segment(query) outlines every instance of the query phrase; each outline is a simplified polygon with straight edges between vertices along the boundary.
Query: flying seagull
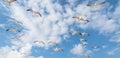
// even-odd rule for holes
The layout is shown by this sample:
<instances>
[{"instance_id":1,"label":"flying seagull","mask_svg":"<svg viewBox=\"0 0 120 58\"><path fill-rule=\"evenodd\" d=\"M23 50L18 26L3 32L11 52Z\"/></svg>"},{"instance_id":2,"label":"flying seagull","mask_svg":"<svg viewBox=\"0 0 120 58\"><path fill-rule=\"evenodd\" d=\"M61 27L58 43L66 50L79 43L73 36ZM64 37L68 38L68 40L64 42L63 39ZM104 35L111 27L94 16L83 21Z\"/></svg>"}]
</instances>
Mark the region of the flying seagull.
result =
<instances>
[{"instance_id":1,"label":"flying seagull","mask_svg":"<svg viewBox=\"0 0 120 58\"><path fill-rule=\"evenodd\" d=\"M86 32L81 32L81 35L83 36L87 35L88 36L91 35Z\"/></svg>"},{"instance_id":2,"label":"flying seagull","mask_svg":"<svg viewBox=\"0 0 120 58\"><path fill-rule=\"evenodd\" d=\"M5 15L6 16L13 20L17 23L20 24L24 24L22 22L12 17Z\"/></svg>"},{"instance_id":3,"label":"flying seagull","mask_svg":"<svg viewBox=\"0 0 120 58\"><path fill-rule=\"evenodd\" d=\"M88 22L90 21L85 18L76 16L71 17L74 18L78 20L79 21L84 21Z\"/></svg>"},{"instance_id":4,"label":"flying seagull","mask_svg":"<svg viewBox=\"0 0 120 58\"><path fill-rule=\"evenodd\" d=\"M16 23L20 24L24 24L22 22L17 20L18 19L12 18L10 18L16 22Z\"/></svg>"},{"instance_id":5,"label":"flying seagull","mask_svg":"<svg viewBox=\"0 0 120 58\"><path fill-rule=\"evenodd\" d=\"M72 30L70 33L73 35L78 34L79 35L83 35L81 34L83 33L79 32Z\"/></svg>"},{"instance_id":6,"label":"flying seagull","mask_svg":"<svg viewBox=\"0 0 120 58\"><path fill-rule=\"evenodd\" d=\"M40 13L40 12L34 10L30 8L31 9L27 9L27 11L29 11L33 13L34 14L38 14L41 18L42 16Z\"/></svg>"},{"instance_id":7,"label":"flying seagull","mask_svg":"<svg viewBox=\"0 0 120 58\"><path fill-rule=\"evenodd\" d=\"M73 35L77 34L77 31L72 30L70 33Z\"/></svg>"},{"instance_id":8,"label":"flying seagull","mask_svg":"<svg viewBox=\"0 0 120 58\"><path fill-rule=\"evenodd\" d=\"M58 47L53 48L54 51L63 51L63 49Z\"/></svg>"},{"instance_id":9,"label":"flying seagull","mask_svg":"<svg viewBox=\"0 0 120 58\"><path fill-rule=\"evenodd\" d=\"M88 44L87 40L83 39L85 38L81 38L79 39L80 41L83 45L87 45Z\"/></svg>"},{"instance_id":10,"label":"flying seagull","mask_svg":"<svg viewBox=\"0 0 120 58\"><path fill-rule=\"evenodd\" d=\"M4 0L3 1L8 3L10 6L12 2L17 1L18 0Z\"/></svg>"},{"instance_id":11,"label":"flying seagull","mask_svg":"<svg viewBox=\"0 0 120 58\"><path fill-rule=\"evenodd\" d=\"M84 39L85 38L80 38L79 41L81 42L88 41Z\"/></svg>"},{"instance_id":12,"label":"flying seagull","mask_svg":"<svg viewBox=\"0 0 120 58\"><path fill-rule=\"evenodd\" d=\"M91 48L95 49L99 48L99 46L94 46Z\"/></svg>"},{"instance_id":13,"label":"flying seagull","mask_svg":"<svg viewBox=\"0 0 120 58\"><path fill-rule=\"evenodd\" d=\"M105 2L98 2L100 3L88 4L86 5L88 6L97 6L107 3Z\"/></svg>"},{"instance_id":14,"label":"flying seagull","mask_svg":"<svg viewBox=\"0 0 120 58\"><path fill-rule=\"evenodd\" d=\"M16 28L7 28L6 31L10 31L17 32L22 32Z\"/></svg>"},{"instance_id":15,"label":"flying seagull","mask_svg":"<svg viewBox=\"0 0 120 58\"><path fill-rule=\"evenodd\" d=\"M16 36L13 38L18 38L16 39L23 37L24 35L25 34L21 34Z\"/></svg>"},{"instance_id":16,"label":"flying seagull","mask_svg":"<svg viewBox=\"0 0 120 58\"><path fill-rule=\"evenodd\" d=\"M49 41L48 44L52 44L57 45L57 43L53 41Z\"/></svg>"},{"instance_id":17,"label":"flying seagull","mask_svg":"<svg viewBox=\"0 0 120 58\"><path fill-rule=\"evenodd\" d=\"M87 35L88 36L90 35L86 32L82 32L72 31L70 33L73 35L77 34L83 36Z\"/></svg>"},{"instance_id":18,"label":"flying seagull","mask_svg":"<svg viewBox=\"0 0 120 58\"><path fill-rule=\"evenodd\" d=\"M37 44L41 44L45 45L45 42L41 41L35 41L33 42Z\"/></svg>"}]
</instances>

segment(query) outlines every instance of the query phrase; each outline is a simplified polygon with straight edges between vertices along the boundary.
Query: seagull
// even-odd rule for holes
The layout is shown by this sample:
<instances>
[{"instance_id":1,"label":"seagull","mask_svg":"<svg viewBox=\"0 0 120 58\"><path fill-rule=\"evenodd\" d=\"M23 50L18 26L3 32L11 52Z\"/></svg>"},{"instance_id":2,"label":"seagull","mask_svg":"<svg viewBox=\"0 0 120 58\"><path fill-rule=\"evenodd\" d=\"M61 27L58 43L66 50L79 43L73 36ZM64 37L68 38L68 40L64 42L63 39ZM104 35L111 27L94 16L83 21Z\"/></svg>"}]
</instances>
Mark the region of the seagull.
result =
<instances>
[{"instance_id":1,"label":"seagull","mask_svg":"<svg viewBox=\"0 0 120 58\"><path fill-rule=\"evenodd\" d=\"M87 35L88 36L90 35L86 32L82 32L72 31L70 33L73 35L77 34L83 36Z\"/></svg>"},{"instance_id":2,"label":"seagull","mask_svg":"<svg viewBox=\"0 0 120 58\"><path fill-rule=\"evenodd\" d=\"M79 42L82 42L86 39L83 38L78 39L81 41Z\"/></svg>"},{"instance_id":3,"label":"seagull","mask_svg":"<svg viewBox=\"0 0 120 58\"><path fill-rule=\"evenodd\" d=\"M52 44L57 45L57 43L53 41L49 41L48 44Z\"/></svg>"},{"instance_id":4,"label":"seagull","mask_svg":"<svg viewBox=\"0 0 120 58\"><path fill-rule=\"evenodd\" d=\"M95 49L99 48L99 46L94 46L91 48Z\"/></svg>"},{"instance_id":5,"label":"seagull","mask_svg":"<svg viewBox=\"0 0 120 58\"><path fill-rule=\"evenodd\" d=\"M10 18L16 22L16 23L20 24L24 24L22 22L17 20L18 19L12 18Z\"/></svg>"},{"instance_id":6,"label":"seagull","mask_svg":"<svg viewBox=\"0 0 120 58\"><path fill-rule=\"evenodd\" d=\"M69 32L73 35L78 34L76 33L78 32L74 31Z\"/></svg>"},{"instance_id":7,"label":"seagull","mask_svg":"<svg viewBox=\"0 0 120 58\"><path fill-rule=\"evenodd\" d=\"M105 2L98 2L100 3L88 4L86 5L88 6L97 6L107 3Z\"/></svg>"},{"instance_id":8,"label":"seagull","mask_svg":"<svg viewBox=\"0 0 120 58\"><path fill-rule=\"evenodd\" d=\"M85 41L81 43L84 45L87 45L89 43Z\"/></svg>"},{"instance_id":9,"label":"seagull","mask_svg":"<svg viewBox=\"0 0 120 58\"><path fill-rule=\"evenodd\" d=\"M33 13L33 14L37 14L41 17L43 16L40 14L41 13L32 9L27 9L27 11L29 11Z\"/></svg>"},{"instance_id":10,"label":"seagull","mask_svg":"<svg viewBox=\"0 0 120 58\"><path fill-rule=\"evenodd\" d=\"M88 44L87 40L83 39L85 38L81 38L79 39L80 41L83 45L87 45Z\"/></svg>"},{"instance_id":11,"label":"seagull","mask_svg":"<svg viewBox=\"0 0 120 58\"><path fill-rule=\"evenodd\" d=\"M74 18L78 20L79 21L84 21L88 22L90 21L82 17L75 16L71 17Z\"/></svg>"},{"instance_id":12,"label":"seagull","mask_svg":"<svg viewBox=\"0 0 120 58\"><path fill-rule=\"evenodd\" d=\"M5 15L6 16L13 20L17 23L20 24L24 24L22 22L16 19L9 16Z\"/></svg>"},{"instance_id":13,"label":"seagull","mask_svg":"<svg viewBox=\"0 0 120 58\"><path fill-rule=\"evenodd\" d=\"M54 51L63 51L63 49L58 47L53 48Z\"/></svg>"},{"instance_id":14,"label":"seagull","mask_svg":"<svg viewBox=\"0 0 120 58\"><path fill-rule=\"evenodd\" d=\"M24 34L21 34L15 37L13 38L20 38L24 36Z\"/></svg>"},{"instance_id":15,"label":"seagull","mask_svg":"<svg viewBox=\"0 0 120 58\"><path fill-rule=\"evenodd\" d=\"M41 44L45 45L45 42L41 41L34 41L34 43L39 44L43 43Z\"/></svg>"},{"instance_id":16,"label":"seagull","mask_svg":"<svg viewBox=\"0 0 120 58\"><path fill-rule=\"evenodd\" d=\"M80 32L74 31L69 32L73 35L77 34L82 35L82 33Z\"/></svg>"},{"instance_id":17,"label":"seagull","mask_svg":"<svg viewBox=\"0 0 120 58\"><path fill-rule=\"evenodd\" d=\"M18 0L4 0L3 1L8 3L10 6L12 2L17 1Z\"/></svg>"},{"instance_id":18,"label":"seagull","mask_svg":"<svg viewBox=\"0 0 120 58\"><path fill-rule=\"evenodd\" d=\"M6 31L10 31L17 32L22 32L16 28L7 28Z\"/></svg>"},{"instance_id":19,"label":"seagull","mask_svg":"<svg viewBox=\"0 0 120 58\"><path fill-rule=\"evenodd\" d=\"M91 35L86 32L81 32L81 35L83 36L87 35L88 36Z\"/></svg>"}]
</instances>

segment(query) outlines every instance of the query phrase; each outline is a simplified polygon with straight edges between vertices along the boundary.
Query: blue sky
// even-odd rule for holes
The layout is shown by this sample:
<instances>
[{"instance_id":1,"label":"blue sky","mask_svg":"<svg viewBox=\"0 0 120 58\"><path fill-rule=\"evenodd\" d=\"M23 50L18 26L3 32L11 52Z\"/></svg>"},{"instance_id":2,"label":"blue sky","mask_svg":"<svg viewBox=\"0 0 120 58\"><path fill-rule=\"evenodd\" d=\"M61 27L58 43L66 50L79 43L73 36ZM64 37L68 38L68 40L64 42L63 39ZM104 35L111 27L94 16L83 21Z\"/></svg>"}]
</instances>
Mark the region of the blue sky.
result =
<instances>
[{"instance_id":1,"label":"blue sky","mask_svg":"<svg viewBox=\"0 0 120 58\"><path fill-rule=\"evenodd\" d=\"M86 55L88 55L92 58L119 58L120 56L120 16L120 11L119 13L120 7L120 1L118 0L23 0L25 1L18 0L8 5L7 2L0 0L0 58L87 58ZM86 36L74 35L70 34L71 30L74 30L78 32L86 32L90 34L90 36ZM71 17L78 16L83 17L89 20L91 22L86 23L82 21L83 22L80 22ZM105 4L97 6L98 7L89 6L85 6L88 4L94 3L98 3L99 2L106 2ZM41 17L37 14L31 13L33 12L25 11L30 8L41 13L43 17ZM21 32L6 31L7 28L16 28L20 30ZM83 45L79 40L79 38L84 38L88 43L87 45ZM53 48L58 47L62 49L64 51L55 51ZM15 21L10 18L14 18L19 21L23 23L23 24L16 23ZM38 43L34 43L34 41L41 41L45 43L46 44ZM49 41L55 42L58 45L52 44L48 44ZM14 38L20 35L23 34L23 36L18 38ZM97 49L91 48L94 46L98 46L98 48Z\"/></svg>"}]
</instances>

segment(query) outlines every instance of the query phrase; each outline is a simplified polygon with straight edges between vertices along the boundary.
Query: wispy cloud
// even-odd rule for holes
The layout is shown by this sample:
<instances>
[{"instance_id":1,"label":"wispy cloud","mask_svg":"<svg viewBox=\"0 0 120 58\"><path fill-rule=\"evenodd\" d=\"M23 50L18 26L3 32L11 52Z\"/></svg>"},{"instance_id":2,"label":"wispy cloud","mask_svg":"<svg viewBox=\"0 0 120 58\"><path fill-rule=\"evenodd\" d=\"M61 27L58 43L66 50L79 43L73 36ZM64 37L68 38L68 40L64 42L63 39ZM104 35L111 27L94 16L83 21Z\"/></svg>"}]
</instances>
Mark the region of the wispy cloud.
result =
<instances>
[{"instance_id":1,"label":"wispy cloud","mask_svg":"<svg viewBox=\"0 0 120 58\"><path fill-rule=\"evenodd\" d=\"M118 47L120 46L116 47L106 53L109 55L115 55L120 52L120 47Z\"/></svg>"},{"instance_id":2,"label":"wispy cloud","mask_svg":"<svg viewBox=\"0 0 120 58\"><path fill-rule=\"evenodd\" d=\"M5 27L5 24L0 24L0 27L3 28Z\"/></svg>"}]
</instances>

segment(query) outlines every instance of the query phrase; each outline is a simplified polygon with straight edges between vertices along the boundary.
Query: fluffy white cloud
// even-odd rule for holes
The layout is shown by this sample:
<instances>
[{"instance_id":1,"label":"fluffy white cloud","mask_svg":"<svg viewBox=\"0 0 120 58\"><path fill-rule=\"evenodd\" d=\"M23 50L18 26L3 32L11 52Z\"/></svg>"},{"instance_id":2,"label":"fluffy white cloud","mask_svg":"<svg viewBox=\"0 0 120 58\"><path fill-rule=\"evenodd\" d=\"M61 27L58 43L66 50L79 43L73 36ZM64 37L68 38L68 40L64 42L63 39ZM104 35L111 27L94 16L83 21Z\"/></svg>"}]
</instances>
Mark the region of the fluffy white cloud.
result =
<instances>
[{"instance_id":1,"label":"fluffy white cloud","mask_svg":"<svg viewBox=\"0 0 120 58\"><path fill-rule=\"evenodd\" d=\"M91 55L92 51L86 49L85 46L82 45L82 44L78 44L76 45L72 48L70 52L75 55L82 56L87 56Z\"/></svg>"},{"instance_id":2,"label":"fluffy white cloud","mask_svg":"<svg viewBox=\"0 0 120 58\"><path fill-rule=\"evenodd\" d=\"M25 45L19 48L17 46L13 46L9 47L10 46L1 47L0 50L0 58L45 58L43 56L35 57L34 56L30 56L31 52L31 48L32 48L30 44L25 44Z\"/></svg>"}]
</instances>

